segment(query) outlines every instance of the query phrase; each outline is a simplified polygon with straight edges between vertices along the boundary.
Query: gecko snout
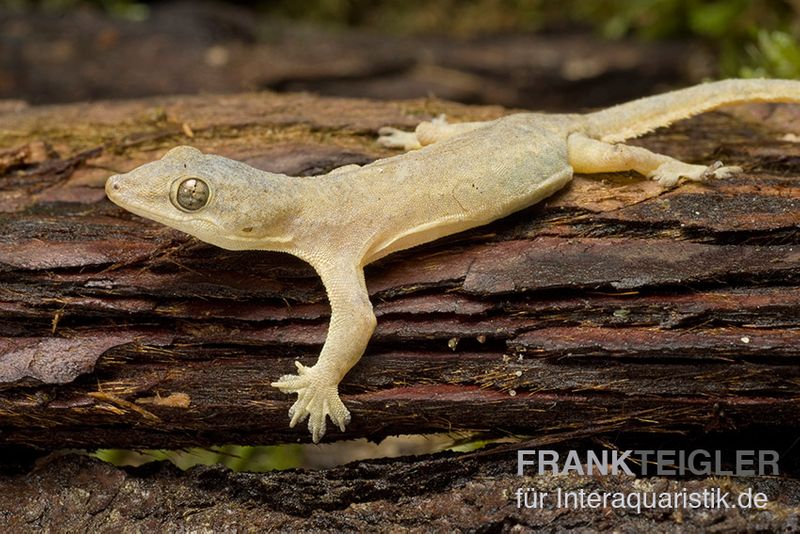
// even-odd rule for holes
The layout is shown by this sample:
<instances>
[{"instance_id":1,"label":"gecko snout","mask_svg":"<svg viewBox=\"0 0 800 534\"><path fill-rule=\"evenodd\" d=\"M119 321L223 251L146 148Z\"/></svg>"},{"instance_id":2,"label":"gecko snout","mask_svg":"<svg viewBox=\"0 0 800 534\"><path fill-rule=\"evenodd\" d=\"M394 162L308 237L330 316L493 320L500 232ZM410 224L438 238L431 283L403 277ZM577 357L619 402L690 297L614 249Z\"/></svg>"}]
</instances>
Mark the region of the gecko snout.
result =
<instances>
[{"instance_id":1,"label":"gecko snout","mask_svg":"<svg viewBox=\"0 0 800 534\"><path fill-rule=\"evenodd\" d=\"M106 184L106 189L118 190L120 186L119 185L119 175L112 175L107 179Z\"/></svg>"},{"instance_id":2,"label":"gecko snout","mask_svg":"<svg viewBox=\"0 0 800 534\"><path fill-rule=\"evenodd\" d=\"M110 196L117 192L121 189L121 175L112 175L106 180L105 187L105 191L108 196Z\"/></svg>"}]
</instances>

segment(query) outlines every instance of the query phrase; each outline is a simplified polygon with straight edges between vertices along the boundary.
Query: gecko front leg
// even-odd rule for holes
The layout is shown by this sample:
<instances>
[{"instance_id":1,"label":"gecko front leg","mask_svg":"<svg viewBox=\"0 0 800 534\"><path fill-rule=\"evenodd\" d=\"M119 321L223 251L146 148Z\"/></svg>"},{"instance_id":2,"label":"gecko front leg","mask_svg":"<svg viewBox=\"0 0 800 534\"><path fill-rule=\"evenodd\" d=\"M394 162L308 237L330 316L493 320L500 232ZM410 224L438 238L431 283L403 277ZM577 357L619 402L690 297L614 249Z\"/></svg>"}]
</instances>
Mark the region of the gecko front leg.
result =
<instances>
[{"instance_id":1,"label":"gecko front leg","mask_svg":"<svg viewBox=\"0 0 800 534\"><path fill-rule=\"evenodd\" d=\"M290 428L308 418L308 427L314 442L319 442L326 430L326 417L330 417L332 422L343 431L350 420L349 411L339 398L338 386L343 377L360 359L376 325L376 320L365 284L363 268L355 262L320 267L315 265L326 289L331 308L331 316L327 337L317 362L309 368L296 361L298 375L285 375L271 385L286 393L298 393L298 398L289 411Z\"/></svg>"}]
</instances>

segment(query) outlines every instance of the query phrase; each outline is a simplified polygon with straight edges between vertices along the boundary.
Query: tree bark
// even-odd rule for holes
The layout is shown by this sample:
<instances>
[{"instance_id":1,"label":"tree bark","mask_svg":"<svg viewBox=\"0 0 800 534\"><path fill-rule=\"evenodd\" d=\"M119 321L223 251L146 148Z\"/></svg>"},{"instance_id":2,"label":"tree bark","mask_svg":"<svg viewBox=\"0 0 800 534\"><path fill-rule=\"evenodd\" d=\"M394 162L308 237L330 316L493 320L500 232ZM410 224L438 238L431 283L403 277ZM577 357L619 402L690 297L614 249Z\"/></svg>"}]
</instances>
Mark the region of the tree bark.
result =
<instances>
[{"instance_id":1,"label":"tree bark","mask_svg":"<svg viewBox=\"0 0 800 534\"><path fill-rule=\"evenodd\" d=\"M695 480L617 476L548 475L517 477L514 457L471 457L467 455L442 454L423 458L400 458L389 461L365 461L320 472L301 470L265 473L234 473L220 466L198 467L187 473L167 464L124 470L95 460L70 456L54 458L31 473L10 475L0 478L0 523L8 532L23 533L52 529L71 532L208 531L332 531L391 532L402 530L434 532L492 531L573 531L692 532L793 531L798 521L797 481L781 477L740 478L710 477ZM635 507L556 507L558 490L566 493L644 495L669 493L728 494L727 502L735 507L711 506L678 508L643 506L640 511ZM517 507L517 489L548 492L547 506L529 509ZM765 508L740 507L736 501L746 492L767 494L769 501Z\"/></svg>"},{"instance_id":2,"label":"tree bark","mask_svg":"<svg viewBox=\"0 0 800 534\"><path fill-rule=\"evenodd\" d=\"M757 428L797 432L800 401L800 146L795 142L797 107L757 105L695 118L638 140L641 145L690 161L744 166L746 172L733 178L665 190L632 174L579 177L553 199L489 225L388 257L366 269L366 278L379 323L366 355L339 387L353 418L345 433L329 429L326 440L459 430L528 435L588 436L612 433L673 433L744 432ZM313 364L325 336L329 311L320 282L310 267L286 254L224 251L123 211L104 199L104 178L155 159L174 146L187 143L270 171L311 175L393 154L373 143L378 126L408 127L443 112L453 121L489 119L508 112L494 107L468 107L436 101L388 103L263 93L169 98L15 109L0 115L0 427L4 444L53 449L68 447L175 448L188 445L275 443L309 440L305 428L288 429L287 411L293 400L268 384L293 369L294 359Z\"/></svg>"}]
</instances>

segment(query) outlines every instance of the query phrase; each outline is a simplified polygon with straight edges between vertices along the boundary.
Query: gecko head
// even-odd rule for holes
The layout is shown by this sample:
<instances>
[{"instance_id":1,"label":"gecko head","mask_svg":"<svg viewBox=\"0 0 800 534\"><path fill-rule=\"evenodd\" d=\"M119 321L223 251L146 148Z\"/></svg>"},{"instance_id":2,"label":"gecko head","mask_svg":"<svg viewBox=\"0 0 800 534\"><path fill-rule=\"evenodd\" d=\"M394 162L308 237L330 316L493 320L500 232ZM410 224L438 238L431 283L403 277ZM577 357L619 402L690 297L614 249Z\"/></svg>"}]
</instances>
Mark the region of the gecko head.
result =
<instances>
[{"instance_id":1,"label":"gecko head","mask_svg":"<svg viewBox=\"0 0 800 534\"><path fill-rule=\"evenodd\" d=\"M128 211L190 234L203 241L228 249L258 249L287 250L291 237L287 226L296 212L293 191L292 178L255 169L243 163L219 156L206 154L190 146L180 146L169 151L161 159L141 166L127 173L112 176L106 181L105 190L109 199Z\"/></svg>"}]
</instances>

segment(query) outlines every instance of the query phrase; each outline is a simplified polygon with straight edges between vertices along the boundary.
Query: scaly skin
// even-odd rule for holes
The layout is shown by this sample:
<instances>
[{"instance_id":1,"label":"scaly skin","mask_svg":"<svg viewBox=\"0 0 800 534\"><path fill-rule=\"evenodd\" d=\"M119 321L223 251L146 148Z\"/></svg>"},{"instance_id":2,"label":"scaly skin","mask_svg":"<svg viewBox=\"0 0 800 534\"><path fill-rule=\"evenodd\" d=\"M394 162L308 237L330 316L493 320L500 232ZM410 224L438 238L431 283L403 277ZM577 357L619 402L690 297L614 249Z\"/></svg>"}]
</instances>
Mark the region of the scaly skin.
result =
<instances>
[{"instance_id":1,"label":"scaly skin","mask_svg":"<svg viewBox=\"0 0 800 534\"><path fill-rule=\"evenodd\" d=\"M343 431L351 416L338 396L338 384L360 358L376 325L363 274L363 266L388 254L496 220L542 200L569 183L574 172L589 173L634 170L669 187L683 177L694 180L725 177L742 170L736 167L692 165L639 148L616 143L678 120L727 104L760 101L800 102L800 82L777 80L726 80L651 97L585 115L514 114L491 122L448 124L442 119L420 124L414 133L381 128L379 142L384 145L413 151L362 166L350 165L316 177L290 177L262 171L220 156L206 155L191 147L176 147L161 159L107 180L107 197L125 209L183 231L209 243L231 250L270 250L291 253L310 263L323 280L332 310L327 338L316 364L308 368L296 362L298 374L283 376L271 385L299 397L289 411L291 427L307 419L314 443L324 436L327 417Z\"/></svg>"}]
</instances>

